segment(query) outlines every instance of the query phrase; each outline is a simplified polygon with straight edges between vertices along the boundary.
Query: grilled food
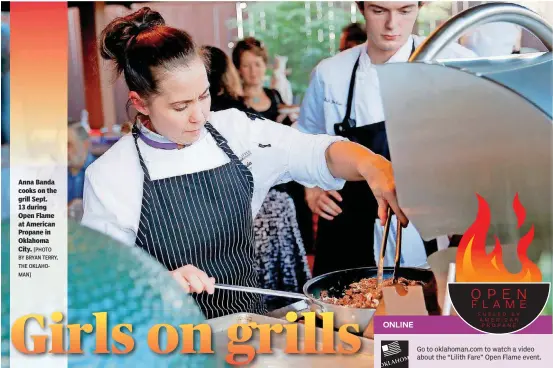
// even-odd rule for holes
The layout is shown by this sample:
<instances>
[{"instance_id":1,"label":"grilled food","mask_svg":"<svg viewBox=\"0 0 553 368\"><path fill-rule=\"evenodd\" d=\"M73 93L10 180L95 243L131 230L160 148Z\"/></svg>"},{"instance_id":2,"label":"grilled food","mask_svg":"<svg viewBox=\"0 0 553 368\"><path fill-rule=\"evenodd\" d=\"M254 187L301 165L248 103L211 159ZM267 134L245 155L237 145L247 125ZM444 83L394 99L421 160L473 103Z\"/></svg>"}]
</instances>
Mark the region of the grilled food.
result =
<instances>
[{"instance_id":1,"label":"grilled food","mask_svg":"<svg viewBox=\"0 0 553 368\"><path fill-rule=\"evenodd\" d=\"M358 282L350 284L349 288L346 289L343 296L339 298L329 296L326 290L321 292L320 299L323 302L331 304L345 306L355 308L376 308L378 305L381 298L377 290L377 278L364 278ZM419 285L423 286L424 282L409 280L401 277L396 280L398 284L404 287ZM388 279L383 281L382 287L393 286L393 279Z\"/></svg>"}]
</instances>

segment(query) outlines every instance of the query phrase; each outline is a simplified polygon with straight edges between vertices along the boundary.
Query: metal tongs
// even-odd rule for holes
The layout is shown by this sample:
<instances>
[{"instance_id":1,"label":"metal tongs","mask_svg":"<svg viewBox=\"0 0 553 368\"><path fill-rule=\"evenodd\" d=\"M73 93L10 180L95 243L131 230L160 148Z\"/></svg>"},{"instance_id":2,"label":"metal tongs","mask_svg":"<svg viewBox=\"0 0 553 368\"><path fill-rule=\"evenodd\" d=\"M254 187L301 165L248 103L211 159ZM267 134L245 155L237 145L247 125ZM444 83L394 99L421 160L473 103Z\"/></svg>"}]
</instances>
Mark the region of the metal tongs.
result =
<instances>
[{"instance_id":1,"label":"metal tongs","mask_svg":"<svg viewBox=\"0 0 553 368\"><path fill-rule=\"evenodd\" d=\"M251 287L241 286L217 283L213 286L217 289L245 292L264 295L281 297L304 300L310 300L306 295L298 293L276 290L266 289Z\"/></svg>"},{"instance_id":2,"label":"metal tongs","mask_svg":"<svg viewBox=\"0 0 553 368\"><path fill-rule=\"evenodd\" d=\"M392 212L390 207L388 207L387 214L387 219L384 227L384 231L381 245L380 254L377 273L377 291L378 295L381 295L383 279L384 265L384 260L386 252L387 244L392 216ZM393 284L397 284L397 276L400 266L401 251L402 239L402 228L401 224L399 220L397 220L397 236L396 241L395 264L393 274Z\"/></svg>"}]
</instances>

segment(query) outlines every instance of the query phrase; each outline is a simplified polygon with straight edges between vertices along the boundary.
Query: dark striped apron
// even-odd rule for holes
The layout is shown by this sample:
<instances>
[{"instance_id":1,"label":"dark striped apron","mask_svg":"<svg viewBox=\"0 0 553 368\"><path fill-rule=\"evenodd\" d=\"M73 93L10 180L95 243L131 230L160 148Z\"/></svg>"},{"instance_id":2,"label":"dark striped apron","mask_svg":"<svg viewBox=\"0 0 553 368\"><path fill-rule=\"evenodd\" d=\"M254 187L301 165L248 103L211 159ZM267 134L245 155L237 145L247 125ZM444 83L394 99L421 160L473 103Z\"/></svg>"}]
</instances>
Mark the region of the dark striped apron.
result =
<instances>
[{"instance_id":1,"label":"dark striped apron","mask_svg":"<svg viewBox=\"0 0 553 368\"><path fill-rule=\"evenodd\" d=\"M205 127L215 140L219 148L229 156L230 162L214 169L152 181L138 145L138 139L141 135L137 126L133 126L133 134L144 176L142 206L136 244L171 271L186 265L190 264L205 272L219 283L244 286L257 287L259 282L256 270L253 224L251 204L254 183L252 174L240 161L228 146L227 142L211 124L206 123ZM192 294L207 319L239 312L265 314L266 310L261 296L249 293L216 289L214 294L200 293Z\"/></svg>"}]
</instances>

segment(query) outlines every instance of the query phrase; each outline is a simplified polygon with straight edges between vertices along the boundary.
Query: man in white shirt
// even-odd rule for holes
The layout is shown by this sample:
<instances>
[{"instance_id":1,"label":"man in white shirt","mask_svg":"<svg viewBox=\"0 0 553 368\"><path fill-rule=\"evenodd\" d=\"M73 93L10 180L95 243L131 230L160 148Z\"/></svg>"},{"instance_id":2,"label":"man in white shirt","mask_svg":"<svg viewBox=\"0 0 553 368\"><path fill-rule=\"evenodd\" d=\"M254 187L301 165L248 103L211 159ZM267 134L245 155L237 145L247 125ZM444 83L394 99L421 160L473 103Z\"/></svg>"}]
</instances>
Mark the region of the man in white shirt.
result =
<instances>
[{"instance_id":1,"label":"man in white shirt","mask_svg":"<svg viewBox=\"0 0 553 368\"><path fill-rule=\"evenodd\" d=\"M393 62L406 62L415 49L423 42L423 38L411 34L422 2L357 2L358 6L366 21L367 42L322 61L313 71L311 81L303 101L297 128L305 133L340 135L355 141L388 158L389 154L384 122L385 118L380 96L378 76L374 65ZM314 276L341 269L375 266L374 247L374 223L377 216L376 202L368 187L359 183L348 183L342 191L324 191L319 188L306 189L306 199L312 211L320 216L317 239L314 272ZM409 243L409 249L416 250L418 241L420 251L424 256L424 247L428 248L427 254L437 249L436 240L425 245L413 226L403 229L404 243ZM475 57L474 53L457 44L451 44L440 53L439 58L452 58ZM395 224L390 232L391 239L395 238Z\"/></svg>"}]
</instances>

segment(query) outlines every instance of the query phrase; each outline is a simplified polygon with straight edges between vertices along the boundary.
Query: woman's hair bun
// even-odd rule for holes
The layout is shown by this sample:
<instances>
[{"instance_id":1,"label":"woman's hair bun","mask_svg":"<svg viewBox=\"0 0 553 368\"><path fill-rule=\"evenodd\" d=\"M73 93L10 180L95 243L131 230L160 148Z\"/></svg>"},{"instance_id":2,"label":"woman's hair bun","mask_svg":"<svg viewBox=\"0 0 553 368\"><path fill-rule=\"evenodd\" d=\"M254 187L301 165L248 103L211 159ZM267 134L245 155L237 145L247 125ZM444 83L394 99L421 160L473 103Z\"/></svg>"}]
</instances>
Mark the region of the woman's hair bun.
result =
<instances>
[{"instance_id":1,"label":"woman's hair bun","mask_svg":"<svg viewBox=\"0 0 553 368\"><path fill-rule=\"evenodd\" d=\"M156 26L165 25L165 21L159 12L153 10L148 7L144 7L137 11L124 17L120 17L113 20L103 31L100 38L100 51L101 55L104 59L116 61L118 69L122 70L126 59L126 55L128 48L139 34L145 31L155 28Z\"/></svg>"}]
</instances>

